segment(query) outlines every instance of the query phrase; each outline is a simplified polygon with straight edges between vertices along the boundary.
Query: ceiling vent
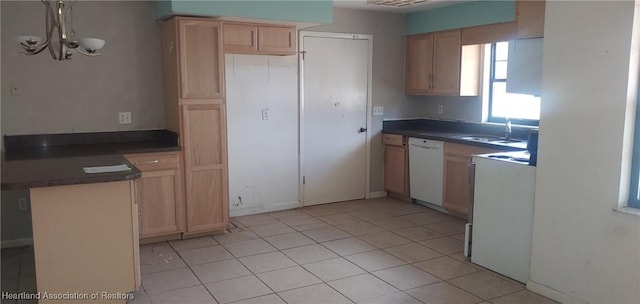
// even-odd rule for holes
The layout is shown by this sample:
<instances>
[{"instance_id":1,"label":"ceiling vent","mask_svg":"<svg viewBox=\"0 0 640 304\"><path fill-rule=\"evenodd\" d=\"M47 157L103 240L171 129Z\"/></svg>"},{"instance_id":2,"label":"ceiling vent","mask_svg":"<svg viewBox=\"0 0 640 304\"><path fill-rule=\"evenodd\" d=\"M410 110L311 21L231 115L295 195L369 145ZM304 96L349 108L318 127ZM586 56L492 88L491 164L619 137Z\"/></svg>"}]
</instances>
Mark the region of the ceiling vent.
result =
<instances>
[{"instance_id":1,"label":"ceiling vent","mask_svg":"<svg viewBox=\"0 0 640 304\"><path fill-rule=\"evenodd\" d=\"M428 1L426 0L367 0L367 4L370 5L390 6L391 7L403 7L417 4L422 3Z\"/></svg>"}]
</instances>

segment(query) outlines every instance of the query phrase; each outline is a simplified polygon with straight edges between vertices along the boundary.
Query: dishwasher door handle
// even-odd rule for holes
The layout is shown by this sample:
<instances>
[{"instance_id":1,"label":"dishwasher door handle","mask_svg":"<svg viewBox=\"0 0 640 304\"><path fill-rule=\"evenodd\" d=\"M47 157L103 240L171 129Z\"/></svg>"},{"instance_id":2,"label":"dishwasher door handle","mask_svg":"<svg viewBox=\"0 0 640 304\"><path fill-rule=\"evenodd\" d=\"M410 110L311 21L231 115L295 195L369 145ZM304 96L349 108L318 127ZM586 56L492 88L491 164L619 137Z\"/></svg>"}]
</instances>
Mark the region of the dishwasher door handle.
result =
<instances>
[{"instance_id":1,"label":"dishwasher door handle","mask_svg":"<svg viewBox=\"0 0 640 304\"><path fill-rule=\"evenodd\" d=\"M411 144L411 146L428 150L439 150L439 147L422 146L422 145Z\"/></svg>"}]
</instances>

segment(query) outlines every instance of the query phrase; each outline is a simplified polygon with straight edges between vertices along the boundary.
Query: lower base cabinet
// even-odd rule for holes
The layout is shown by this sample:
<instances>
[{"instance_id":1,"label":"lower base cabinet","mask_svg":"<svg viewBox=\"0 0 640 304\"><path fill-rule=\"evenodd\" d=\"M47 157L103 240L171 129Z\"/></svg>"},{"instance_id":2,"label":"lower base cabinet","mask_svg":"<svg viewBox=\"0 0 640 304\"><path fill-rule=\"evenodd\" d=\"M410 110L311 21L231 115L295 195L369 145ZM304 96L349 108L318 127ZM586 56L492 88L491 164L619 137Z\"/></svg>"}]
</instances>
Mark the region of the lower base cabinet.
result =
<instances>
[{"instance_id":1,"label":"lower base cabinet","mask_svg":"<svg viewBox=\"0 0 640 304\"><path fill-rule=\"evenodd\" d=\"M384 189L388 192L390 196L410 202L409 181L408 158L407 142L405 137L401 135L391 134L383 134L384 152Z\"/></svg>"},{"instance_id":2,"label":"lower base cabinet","mask_svg":"<svg viewBox=\"0 0 640 304\"><path fill-rule=\"evenodd\" d=\"M165 152L163 153L151 153L126 155L125 157L142 172L142 177L135 180L135 197L139 207L138 213L139 231L140 238L150 238L171 235L178 235L185 232L185 209L182 171L179 152Z\"/></svg>"},{"instance_id":3,"label":"lower base cabinet","mask_svg":"<svg viewBox=\"0 0 640 304\"><path fill-rule=\"evenodd\" d=\"M139 258L137 210L133 181L117 181L97 183L55 186L30 189L34 252L37 291L43 296L36 303L117 303L126 304L126 299L107 300L100 295L134 292L140 288L140 262ZM75 301L55 296L66 294L81 296ZM90 296L95 294L99 295L96 299Z\"/></svg>"},{"instance_id":4,"label":"lower base cabinet","mask_svg":"<svg viewBox=\"0 0 640 304\"><path fill-rule=\"evenodd\" d=\"M444 148L444 163L443 206L450 214L464 219L468 219L469 210L471 199L471 187L470 168L472 161L472 155L498 152L498 150L475 146L458 144L446 142Z\"/></svg>"}]
</instances>

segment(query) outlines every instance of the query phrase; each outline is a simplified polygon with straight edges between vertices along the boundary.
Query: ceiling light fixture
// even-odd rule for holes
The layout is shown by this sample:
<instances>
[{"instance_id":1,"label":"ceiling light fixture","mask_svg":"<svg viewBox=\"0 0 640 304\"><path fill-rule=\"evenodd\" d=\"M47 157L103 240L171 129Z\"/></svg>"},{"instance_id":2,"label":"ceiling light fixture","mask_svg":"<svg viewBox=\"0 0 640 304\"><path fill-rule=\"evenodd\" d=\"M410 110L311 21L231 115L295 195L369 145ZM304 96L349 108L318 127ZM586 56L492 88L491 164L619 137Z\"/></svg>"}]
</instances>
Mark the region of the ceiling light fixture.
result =
<instances>
[{"instance_id":1,"label":"ceiling light fixture","mask_svg":"<svg viewBox=\"0 0 640 304\"><path fill-rule=\"evenodd\" d=\"M389 6L398 7L402 7L416 4L428 1L426 0L368 0L366 4L374 5Z\"/></svg>"},{"instance_id":2,"label":"ceiling light fixture","mask_svg":"<svg viewBox=\"0 0 640 304\"><path fill-rule=\"evenodd\" d=\"M72 6L62 1L40 0L45 5L46 39L43 43L40 37L27 35L17 37L17 41L23 47L25 55L37 55L47 47L54 60L66 60L71 59L72 51L76 51L84 55L91 56L97 56L101 54L96 52L104 46L105 41L97 38L76 38L73 23L73 17ZM67 22L70 18L71 33L67 33ZM57 29L57 41L52 40L56 27Z\"/></svg>"}]
</instances>

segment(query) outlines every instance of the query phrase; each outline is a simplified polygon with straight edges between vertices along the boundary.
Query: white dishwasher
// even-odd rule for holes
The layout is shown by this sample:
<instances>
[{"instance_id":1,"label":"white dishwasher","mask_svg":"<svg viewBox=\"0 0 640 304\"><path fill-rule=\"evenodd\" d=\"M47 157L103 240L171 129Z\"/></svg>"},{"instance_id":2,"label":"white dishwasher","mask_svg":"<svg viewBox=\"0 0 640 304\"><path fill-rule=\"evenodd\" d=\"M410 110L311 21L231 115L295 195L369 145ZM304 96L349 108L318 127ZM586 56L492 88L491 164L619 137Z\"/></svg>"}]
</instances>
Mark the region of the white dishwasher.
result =
<instances>
[{"instance_id":1,"label":"white dishwasher","mask_svg":"<svg viewBox=\"0 0 640 304\"><path fill-rule=\"evenodd\" d=\"M409 163L410 185L410 194L411 198L430 203L438 206L442 206L443 189L443 175L444 143L440 141L416 138L409 138Z\"/></svg>"}]
</instances>

